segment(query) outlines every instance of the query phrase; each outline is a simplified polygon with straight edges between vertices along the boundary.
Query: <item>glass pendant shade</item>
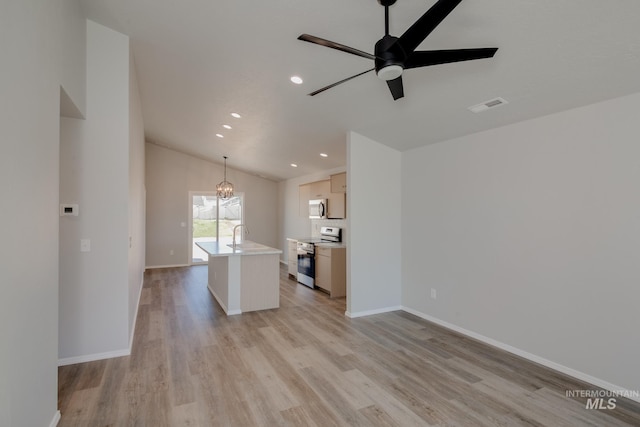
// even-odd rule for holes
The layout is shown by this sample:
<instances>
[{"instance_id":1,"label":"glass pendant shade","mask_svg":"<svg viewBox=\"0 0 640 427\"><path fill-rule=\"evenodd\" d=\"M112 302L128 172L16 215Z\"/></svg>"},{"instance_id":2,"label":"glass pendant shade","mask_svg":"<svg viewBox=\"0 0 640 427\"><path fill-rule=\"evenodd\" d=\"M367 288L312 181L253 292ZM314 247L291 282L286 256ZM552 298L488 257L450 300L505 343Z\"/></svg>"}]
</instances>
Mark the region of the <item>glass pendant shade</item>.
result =
<instances>
[{"instance_id":1,"label":"glass pendant shade","mask_svg":"<svg viewBox=\"0 0 640 427\"><path fill-rule=\"evenodd\" d=\"M234 193L233 184L227 181L226 176L226 162L227 156L224 156L224 180L218 184L217 183L216 190L216 196L222 199L227 199L233 197Z\"/></svg>"}]
</instances>

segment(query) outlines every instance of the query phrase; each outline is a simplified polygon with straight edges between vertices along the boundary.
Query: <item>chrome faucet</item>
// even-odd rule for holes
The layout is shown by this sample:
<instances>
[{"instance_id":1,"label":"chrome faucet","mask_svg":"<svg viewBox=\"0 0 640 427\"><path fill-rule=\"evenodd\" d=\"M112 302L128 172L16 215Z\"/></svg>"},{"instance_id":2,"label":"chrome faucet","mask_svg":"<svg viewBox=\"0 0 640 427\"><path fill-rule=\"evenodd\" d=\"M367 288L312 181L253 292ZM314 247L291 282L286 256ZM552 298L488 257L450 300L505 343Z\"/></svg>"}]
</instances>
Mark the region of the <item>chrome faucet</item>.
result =
<instances>
[{"instance_id":1,"label":"chrome faucet","mask_svg":"<svg viewBox=\"0 0 640 427\"><path fill-rule=\"evenodd\" d=\"M236 232L237 228L242 227L244 227L245 234L247 234L249 233L248 229L245 224L239 224L233 227L233 242L232 244L235 249L236 245Z\"/></svg>"}]
</instances>

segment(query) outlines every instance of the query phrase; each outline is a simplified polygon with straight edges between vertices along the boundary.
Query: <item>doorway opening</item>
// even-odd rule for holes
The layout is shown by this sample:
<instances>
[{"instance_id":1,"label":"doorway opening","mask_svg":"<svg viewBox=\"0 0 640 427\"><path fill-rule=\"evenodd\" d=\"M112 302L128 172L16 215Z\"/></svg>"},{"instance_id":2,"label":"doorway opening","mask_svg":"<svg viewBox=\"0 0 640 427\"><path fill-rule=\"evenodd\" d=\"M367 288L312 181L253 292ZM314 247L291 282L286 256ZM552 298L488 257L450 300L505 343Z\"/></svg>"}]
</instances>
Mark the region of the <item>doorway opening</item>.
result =
<instances>
[{"instance_id":1,"label":"doorway opening","mask_svg":"<svg viewBox=\"0 0 640 427\"><path fill-rule=\"evenodd\" d=\"M208 263L208 254L195 244L198 242L218 242L222 244L232 243L233 230L234 226L243 223L243 194L239 193L228 199L219 199L214 192L189 192L189 200L191 213L190 230L189 235L191 240L189 245L191 265Z\"/></svg>"}]
</instances>

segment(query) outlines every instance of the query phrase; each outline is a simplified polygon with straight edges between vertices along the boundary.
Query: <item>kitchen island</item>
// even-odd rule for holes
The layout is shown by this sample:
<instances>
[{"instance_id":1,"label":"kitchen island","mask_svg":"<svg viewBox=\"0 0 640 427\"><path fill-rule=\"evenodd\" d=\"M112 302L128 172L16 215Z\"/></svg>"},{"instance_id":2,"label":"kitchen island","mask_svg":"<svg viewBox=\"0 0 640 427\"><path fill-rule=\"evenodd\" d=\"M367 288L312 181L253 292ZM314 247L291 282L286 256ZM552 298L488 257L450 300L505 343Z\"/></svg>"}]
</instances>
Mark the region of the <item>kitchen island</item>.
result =
<instances>
[{"instance_id":1,"label":"kitchen island","mask_svg":"<svg viewBox=\"0 0 640 427\"><path fill-rule=\"evenodd\" d=\"M281 250L246 240L233 247L224 243L214 242L197 242L196 244L209 255L208 268L208 288L228 316L245 312L275 308L279 308L279 261Z\"/></svg>"}]
</instances>

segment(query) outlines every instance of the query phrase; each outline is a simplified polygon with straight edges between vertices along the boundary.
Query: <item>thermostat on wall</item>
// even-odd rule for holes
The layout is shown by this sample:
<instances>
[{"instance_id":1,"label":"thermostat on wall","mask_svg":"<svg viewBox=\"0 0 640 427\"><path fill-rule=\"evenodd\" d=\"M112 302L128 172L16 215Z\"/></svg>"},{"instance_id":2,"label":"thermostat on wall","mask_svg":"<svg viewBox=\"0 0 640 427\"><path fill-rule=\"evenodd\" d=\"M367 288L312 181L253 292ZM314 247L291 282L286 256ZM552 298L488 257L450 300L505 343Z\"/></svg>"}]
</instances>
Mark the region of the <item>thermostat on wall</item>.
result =
<instances>
[{"instance_id":1,"label":"thermostat on wall","mask_svg":"<svg viewBox=\"0 0 640 427\"><path fill-rule=\"evenodd\" d=\"M60 216L78 216L79 209L79 205L77 204L61 204L60 207Z\"/></svg>"}]
</instances>

